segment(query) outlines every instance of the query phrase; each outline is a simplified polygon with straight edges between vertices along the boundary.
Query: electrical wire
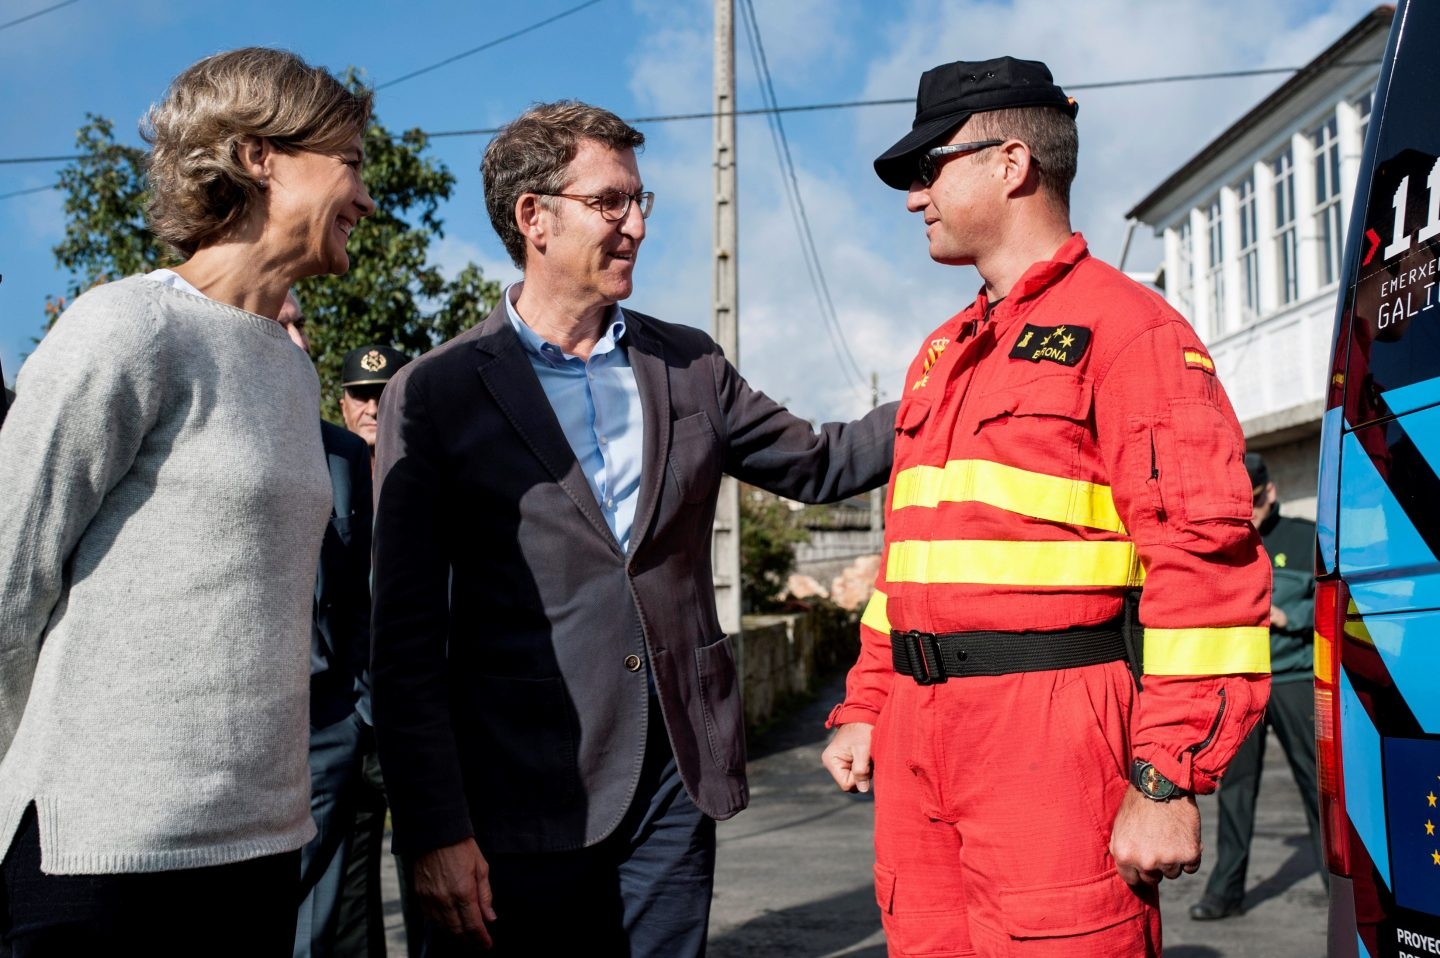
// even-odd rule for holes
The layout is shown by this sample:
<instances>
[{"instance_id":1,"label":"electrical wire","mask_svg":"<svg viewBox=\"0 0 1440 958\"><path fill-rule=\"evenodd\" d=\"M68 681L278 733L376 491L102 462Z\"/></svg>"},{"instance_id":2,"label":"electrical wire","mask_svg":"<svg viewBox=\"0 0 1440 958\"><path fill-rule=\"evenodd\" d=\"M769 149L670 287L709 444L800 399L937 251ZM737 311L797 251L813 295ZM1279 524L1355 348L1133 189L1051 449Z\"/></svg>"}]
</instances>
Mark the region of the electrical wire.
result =
<instances>
[{"instance_id":1,"label":"electrical wire","mask_svg":"<svg viewBox=\"0 0 1440 958\"><path fill-rule=\"evenodd\" d=\"M602 0L587 0L582 3L536 23L430 65L376 85L375 90L384 89L414 78L521 36L576 13Z\"/></svg>"},{"instance_id":2,"label":"electrical wire","mask_svg":"<svg viewBox=\"0 0 1440 958\"><path fill-rule=\"evenodd\" d=\"M781 106L777 105L730 111L713 111L633 117L624 121L632 125L639 125L708 119L732 115L738 117L913 104L914 97L906 97ZM1067 90L1091 90L1181 82L1224 79L1298 72L1303 68L1277 67L1260 69L1095 82L1070 85ZM427 139L498 134L502 127L490 127L447 131L420 131ZM82 159L84 155L57 155L51 156L0 158L0 165L66 162ZM1333 63L1328 69L1377 65L1379 60ZM386 83L393 84L407 78L401 77Z\"/></svg>"},{"instance_id":3,"label":"electrical wire","mask_svg":"<svg viewBox=\"0 0 1440 958\"><path fill-rule=\"evenodd\" d=\"M737 117L846 109L875 106L891 106L912 104L913 97L780 106L773 106L721 112L714 111L635 117L625 120L633 126L715 118L732 114ZM1224 79L1298 72L1303 68L1277 67L1258 69L1086 83L1067 86L1068 90L1092 90L1180 82ZM86 159L85 154L0 158L0 165L15 165L71 162ZM420 132L428 139L497 134L501 127L491 127L450 131ZM1379 60L1340 62L1329 66L1326 70L1379 64ZM388 82L393 84L407 77L402 77Z\"/></svg>"},{"instance_id":4,"label":"electrical wire","mask_svg":"<svg viewBox=\"0 0 1440 958\"><path fill-rule=\"evenodd\" d=\"M771 112L768 119L789 209L799 238L802 255L816 296L817 304L842 372L853 389L865 391L864 376L849 347L835 307L805 208L795 167L779 112ZM752 0L741 0L741 13L764 102L771 107L776 105L774 89Z\"/></svg>"},{"instance_id":5,"label":"electrical wire","mask_svg":"<svg viewBox=\"0 0 1440 958\"><path fill-rule=\"evenodd\" d=\"M80 1L78 0L62 0L64 1L7 22L0 25L0 30L4 30L36 18L72 4Z\"/></svg>"},{"instance_id":6,"label":"electrical wire","mask_svg":"<svg viewBox=\"0 0 1440 958\"><path fill-rule=\"evenodd\" d=\"M59 188L59 184L50 184L50 185L28 188L0 194L0 200L3 200L29 194L34 194L54 190Z\"/></svg>"}]
</instances>

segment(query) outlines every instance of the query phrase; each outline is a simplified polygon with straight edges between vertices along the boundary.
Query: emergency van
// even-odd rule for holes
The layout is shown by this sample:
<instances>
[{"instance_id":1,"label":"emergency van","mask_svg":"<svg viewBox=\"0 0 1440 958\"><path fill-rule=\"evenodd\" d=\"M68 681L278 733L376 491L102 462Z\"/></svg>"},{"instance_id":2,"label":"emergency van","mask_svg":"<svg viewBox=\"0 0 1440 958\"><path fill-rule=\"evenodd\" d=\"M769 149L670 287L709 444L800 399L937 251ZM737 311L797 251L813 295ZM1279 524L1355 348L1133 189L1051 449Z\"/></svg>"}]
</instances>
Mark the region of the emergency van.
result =
<instances>
[{"instance_id":1,"label":"emergency van","mask_svg":"<svg viewBox=\"0 0 1440 958\"><path fill-rule=\"evenodd\" d=\"M1402 0L1397 6L1374 101L1347 242L1322 433L1317 515L1316 704L1317 762L1326 865L1330 873L1329 954L1335 958L1393 958L1440 955L1440 1Z\"/></svg>"}]
</instances>

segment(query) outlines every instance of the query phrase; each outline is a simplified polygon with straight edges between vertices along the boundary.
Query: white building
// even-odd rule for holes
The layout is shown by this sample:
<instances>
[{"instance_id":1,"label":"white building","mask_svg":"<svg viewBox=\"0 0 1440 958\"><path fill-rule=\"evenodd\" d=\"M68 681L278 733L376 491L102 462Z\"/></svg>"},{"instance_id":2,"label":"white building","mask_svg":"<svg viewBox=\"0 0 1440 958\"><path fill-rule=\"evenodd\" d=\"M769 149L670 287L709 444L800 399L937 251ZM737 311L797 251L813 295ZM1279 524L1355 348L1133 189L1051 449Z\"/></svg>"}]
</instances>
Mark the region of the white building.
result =
<instances>
[{"instance_id":1,"label":"white building","mask_svg":"<svg viewBox=\"0 0 1440 958\"><path fill-rule=\"evenodd\" d=\"M1165 255L1158 281L1170 303L1190 320L1209 349L1243 427L1249 449L1263 453L1290 513L1314 517L1319 428L1340 276L1341 253L1350 216L1364 137L1394 7L1381 5L1188 161L1127 214L1163 236Z\"/></svg>"}]
</instances>

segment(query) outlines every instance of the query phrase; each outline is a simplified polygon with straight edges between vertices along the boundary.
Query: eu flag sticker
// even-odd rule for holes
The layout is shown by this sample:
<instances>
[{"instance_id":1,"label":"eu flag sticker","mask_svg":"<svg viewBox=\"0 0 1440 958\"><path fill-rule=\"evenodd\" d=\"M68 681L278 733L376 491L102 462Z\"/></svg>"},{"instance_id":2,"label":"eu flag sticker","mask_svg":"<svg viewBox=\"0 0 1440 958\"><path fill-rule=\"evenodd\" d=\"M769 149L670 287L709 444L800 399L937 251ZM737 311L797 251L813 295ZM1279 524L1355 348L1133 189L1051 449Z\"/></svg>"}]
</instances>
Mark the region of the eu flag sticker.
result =
<instances>
[{"instance_id":1,"label":"eu flag sticker","mask_svg":"<svg viewBox=\"0 0 1440 958\"><path fill-rule=\"evenodd\" d=\"M1402 907L1432 915L1440 915L1440 739L1385 738L1383 742L1387 817L1389 825L1389 849L1392 888L1396 903Z\"/></svg>"}]
</instances>

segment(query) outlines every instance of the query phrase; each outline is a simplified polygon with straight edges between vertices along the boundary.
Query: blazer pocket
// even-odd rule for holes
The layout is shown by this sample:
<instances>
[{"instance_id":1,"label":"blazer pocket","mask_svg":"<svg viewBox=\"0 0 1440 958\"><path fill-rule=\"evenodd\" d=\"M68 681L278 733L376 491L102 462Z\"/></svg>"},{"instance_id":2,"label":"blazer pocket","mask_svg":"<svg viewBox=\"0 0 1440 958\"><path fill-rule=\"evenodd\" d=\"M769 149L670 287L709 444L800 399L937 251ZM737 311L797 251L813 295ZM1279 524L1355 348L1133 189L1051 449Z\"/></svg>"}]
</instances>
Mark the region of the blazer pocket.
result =
<instances>
[{"instance_id":1,"label":"blazer pocket","mask_svg":"<svg viewBox=\"0 0 1440 958\"><path fill-rule=\"evenodd\" d=\"M721 472L720 452L718 436L707 414L702 411L673 422L668 462L669 470L683 501L691 503L703 502L717 490Z\"/></svg>"},{"instance_id":2,"label":"blazer pocket","mask_svg":"<svg viewBox=\"0 0 1440 958\"><path fill-rule=\"evenodd\" d=\"M724 636L718 642L695 649L701 703L707 738L713 761L719 767L729 773L743 772L746 764L746 747L743 708L731 637Z\"/></svg>"}]
</instances>

